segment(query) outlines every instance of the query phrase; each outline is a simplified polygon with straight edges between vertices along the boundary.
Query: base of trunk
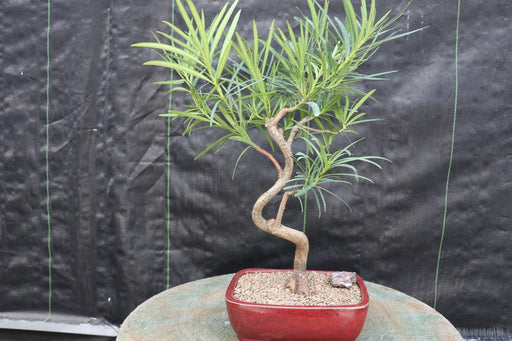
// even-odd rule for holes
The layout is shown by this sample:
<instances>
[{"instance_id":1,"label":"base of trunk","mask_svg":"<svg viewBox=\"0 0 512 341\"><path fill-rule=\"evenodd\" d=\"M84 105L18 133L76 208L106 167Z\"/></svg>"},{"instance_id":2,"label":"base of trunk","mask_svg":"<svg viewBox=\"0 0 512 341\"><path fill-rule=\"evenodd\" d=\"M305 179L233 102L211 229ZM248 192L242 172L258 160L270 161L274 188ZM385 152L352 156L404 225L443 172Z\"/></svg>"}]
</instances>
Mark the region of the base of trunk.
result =
<instances>
[{"instance_id":1,"label":"base of trunk","mask_svg":"<svg viewBox=\"0 0 512 341\"><path fill-rule=\"evenodd\" d=\"M285 286L288 289L292 292L298 295L306 296L309 295L310 290L309 289L309 283L306 271L303 272L295 271L288 280Z\"/></svg>"}]
</instances>

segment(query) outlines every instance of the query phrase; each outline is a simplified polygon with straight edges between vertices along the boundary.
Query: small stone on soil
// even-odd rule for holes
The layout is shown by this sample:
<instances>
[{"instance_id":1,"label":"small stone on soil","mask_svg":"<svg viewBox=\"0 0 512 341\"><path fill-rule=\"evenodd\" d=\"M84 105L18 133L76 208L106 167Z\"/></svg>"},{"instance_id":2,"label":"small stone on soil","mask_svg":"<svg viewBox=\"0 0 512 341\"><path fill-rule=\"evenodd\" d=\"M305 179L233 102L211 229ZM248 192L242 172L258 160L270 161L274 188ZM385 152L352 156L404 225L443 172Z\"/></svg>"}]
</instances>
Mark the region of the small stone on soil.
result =
<instances>
[{"instance_id":1,"label":"small stone on soil","mask_svg":"<svg viewBox=\"0 0 512 341\"><path fill-rule=\"evenodd\" d=\"M351 287L355 282L356 284L356 276L355 272L350 272L342 271L340 272L336 272L332 273L329 277L329 281L332 286L337 287L343 287L347 288Z\"/></svg>"},{"instance_id":2,"label":"small stone on soil","mask_svg":"<svg viewBox=\"0 0 512 341\"><path fill-rule=\"evenodd\" d=\"M362 297L360 289L358 285L353 285L349 288L339 287L333 287L329 282L329 277L327 274L315 272L308 272L308 276L310 287L310 293L306 296L298 295L286 288L286 284L293 272L264 272L260 273L249 273L239 278L233 294L234 298L241 301L254 303L280 305L324 306L341 305L352 305L361 303Z\"/></svg>"}]
</instances>

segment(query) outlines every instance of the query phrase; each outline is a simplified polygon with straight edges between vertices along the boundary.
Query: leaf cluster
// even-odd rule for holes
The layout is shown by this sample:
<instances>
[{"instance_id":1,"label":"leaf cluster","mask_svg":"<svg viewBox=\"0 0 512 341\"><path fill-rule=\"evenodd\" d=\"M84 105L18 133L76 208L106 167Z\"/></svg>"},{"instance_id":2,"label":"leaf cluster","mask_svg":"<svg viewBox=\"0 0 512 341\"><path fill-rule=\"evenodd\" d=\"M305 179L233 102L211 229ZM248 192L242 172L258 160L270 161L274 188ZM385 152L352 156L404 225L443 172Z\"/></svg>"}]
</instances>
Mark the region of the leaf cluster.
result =
<instances>
[{"instance_id":1,"label":"leaf cluster","mask_svg":"<svg viewBox=\"0 0 512 341\"><path fill-rule=\"evenodd\" d=\"M306 144L306 150L296 154L297 173L287 189L298 197L313 189L319 205L325 208L324 193L331 193L323 185L332 182L342 183L353 177L367 179L357 174L356 165L358 161L378 166L378 157L353 155L352 148L355 144L350 142L340 149L334 148L336 139L349 133L357 133L357 125L371 121L362 109L375 90L361 91L358 82L380 79L389 72L369 75L361 74L357 69L385 43L414 32L401 32L393 28L393 24L404 13L405 9L393 17L390 11L377 19L375 0L361 0L358 12L350 0L342 0L345 17L341 19L329 14L329 0L322 4L314 0L307 0L309 13L301 13L281 27L272 22L265 37L261 36L256 23L252 21L252 37L243 37L236 30L241 13L237 8L238 0L224 5L211 21L207 22L204 12L197 9L192 0L175 0L185 28L181 28L170 22L164 22L172 34L160 31L154 33L155 41L135 44L133 46L154 49L160 58L148 61L144 64L170 68L174 74L172 80L159 83L170 85L170 91L181 93L189 98L190 102L184 109L171 109L167 115L174 119L184 119L186 123L185 134L215 127L225 132L222 137L208 145L198 156L215 149L222 148L228 141L240 141L249 147L262 149L252 139L249 133L254 127L263 134L272 146L271 139L265 129L267 122L276 117L283 108L290 108L289 113L278 122L286 138L293 130Z\"/></svg>"}]
</instances>

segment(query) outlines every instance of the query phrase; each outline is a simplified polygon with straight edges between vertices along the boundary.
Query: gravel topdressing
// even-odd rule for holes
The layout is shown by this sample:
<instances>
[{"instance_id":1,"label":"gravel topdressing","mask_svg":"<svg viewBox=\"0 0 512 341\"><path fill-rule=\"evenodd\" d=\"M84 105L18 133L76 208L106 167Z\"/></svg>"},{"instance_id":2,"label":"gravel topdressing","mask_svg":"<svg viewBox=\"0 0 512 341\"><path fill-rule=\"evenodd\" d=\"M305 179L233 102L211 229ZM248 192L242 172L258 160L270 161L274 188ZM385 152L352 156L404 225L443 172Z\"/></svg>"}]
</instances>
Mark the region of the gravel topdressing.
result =
<instances>
[{"instance_id":1,"label":"gravel topdressing","mask_svg":"<svg viewBox=\"0 0 512 341\"><path fill-rule=\"evenodd\" d=\"M240 277L235 287L233 295L235 299L246 302L265 304L282 305L322 306L343 305L352 305L361 303L362 297L360 289L358 285L353 285L349 288L338 288L331 286L328 280L328 275L316 272L308 272L308 276L310 285L310 294L307 296L297 295L285 287L287 281L293 273L291 272L280 272L258 273L249 273Z\"/></svg>"}]
</instances>

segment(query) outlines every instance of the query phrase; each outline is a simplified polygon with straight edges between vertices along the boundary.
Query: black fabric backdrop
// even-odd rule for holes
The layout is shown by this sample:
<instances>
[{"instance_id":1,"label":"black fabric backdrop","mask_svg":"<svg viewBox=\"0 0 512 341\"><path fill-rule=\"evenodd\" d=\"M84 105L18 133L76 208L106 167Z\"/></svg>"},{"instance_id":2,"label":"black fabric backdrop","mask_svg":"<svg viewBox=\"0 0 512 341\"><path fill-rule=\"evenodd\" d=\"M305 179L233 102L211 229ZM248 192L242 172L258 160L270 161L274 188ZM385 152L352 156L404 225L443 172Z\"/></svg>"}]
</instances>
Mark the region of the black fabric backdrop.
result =
<instances>
[{"instance_id":1,"label":"black fabric backdrop","mask_svg":"<svg viewBox=\"0 0 512 341\"><path fill-rule=\"evenodd\" d=\"M47 1L9 0L0 3L0 291L0 310L47 310L49 296L46 196L46 61L50 59L49 116L49 171L52 268L52 311L101 317L118 324L141 302L166 288L166 277L169 272L171 286L213 275L233 272L244 267L291 267L293 247L253 228L250 218L251 204L276 176L270 164L254 151L245 155L232 181L232 167L243 146L234 144L194 162L193 158L214 137L212 132L180 137L180 126L170 126L170 269L167 273L167 232L166 211L167 133L166 120L157 116L166 112L169 103L165 87L152 84L169 76L167 71L141 65L152 53L130 47L131 43L152 40L150 30L165 29L161 20L171 20L171 1L103 1L51 0L50 50L46 51ZM435 271L441 233L454 110L457 1L416 1L398 24L404 29L429 28L382 48L363 70L369 72L397 69L388 82L365 84L376 89L376 101L365 110L385 119L366 128L361 151L386 157L394 161L381 171L365 167L362 172L375 180L375 184L359 183L335 190L351 204L352 212L334 202L320 219L311 201L308 212L307 229L311 244L310 269L354 269L367 280L393 287L432 305ZM466 0L461 5L459 60L459 90L453 165L448 197L447 223L439 277L439 310L458 328L508 328L512 327L511 270L512 158L511 58L512 4L509 0ZM275 16L281 24L296 13L296 7L306 10L305 1L242 0L241 30L249 33L253 17L262 28ZM298 202L292 202L285 218L289 225L303 226ZM405 6L406 0L378 0L379 14ZM196 1L210 15L218 9L222 1ZM173 105L179 105L183 99L174 97Z\"/></svg>"}]
</instances>

